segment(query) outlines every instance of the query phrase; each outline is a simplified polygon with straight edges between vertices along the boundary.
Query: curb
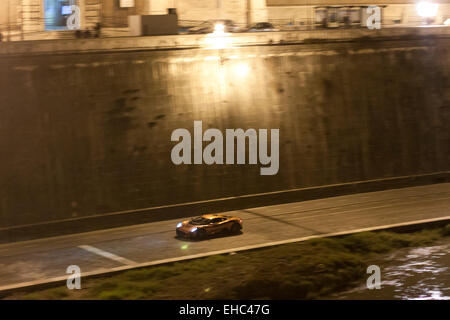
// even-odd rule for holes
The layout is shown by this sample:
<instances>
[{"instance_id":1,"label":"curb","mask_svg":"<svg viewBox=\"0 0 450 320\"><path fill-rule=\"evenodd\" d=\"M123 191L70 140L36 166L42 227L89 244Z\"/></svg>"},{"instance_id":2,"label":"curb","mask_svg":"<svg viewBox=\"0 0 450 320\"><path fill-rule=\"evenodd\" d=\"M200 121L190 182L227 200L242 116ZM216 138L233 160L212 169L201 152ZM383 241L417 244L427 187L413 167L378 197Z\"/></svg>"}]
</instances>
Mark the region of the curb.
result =
<instances>
[{"instance_id":1,"label":"curb","mask_svg":"<svg viewBox=\"0 0 450 320\"><path fill-rule=\"evenodd\" d=\"M48 40L7 42L0 43L0 56L16 56L21 55L30 56L35 55L91 53L125 51L168 50L177 50L199 48L211 48L211 35L205 34L198 35L197 34L184 35L152 36L89 39L70 39ZM384 28L377 30L371 30L363 28L357 29L339 29L335 30L325 29L319 29L299 31L293 31L242 33L235 33L223 38L227 46L283 45L288 44L301 44L377 40L405 40L449 38L450 34L450 27L432 27L428 28L414 27L404 27L402 28Z\"/></svg>"},{"instance_id":2,"label":"curb","mask_svg":"<svg viewBox=\"0 0 450 320\"><path fill-rule=\"evenodd\" d=\"M450 182L450 171L445 171L434 173L361 181L315 187L293 189L208 200L170 205L147 208L95 215L91 216L32 224L0 228L0 244L77 233L93 231L103 229L160 221L182 218L208 213L214 213L237 210L273 205L284 203L303 201L359 193L369 192L432 184Z\"/></svg>"},{"instance_id":3,"label":"curb","mask_svg":"<svg viewBox=\"0 0 450 320\"><path fill-rule=\"evenodd\" d=\"M210 256L258 249L286 244L301 242L313 239L331 237L338 237L361 232L380 231L411 232L423 229L444 226L450 223L450 216L444 217L412 221L388 225L364 228L320 235L316 235L267 243L215 251L187 256L141 263L133 265L126 265L106 270L99 270L88 272L81 275L83 279L103 278L130 270L135 270L158 265L167 264L183 261L202 258ZM65 284L67 280L68 276L59 276L61 277L50 278L45 280L33 281L0 287L0 299L4 298L13 293L22 292L29 292L57 287Z\"/></svg>"}]
</instances>

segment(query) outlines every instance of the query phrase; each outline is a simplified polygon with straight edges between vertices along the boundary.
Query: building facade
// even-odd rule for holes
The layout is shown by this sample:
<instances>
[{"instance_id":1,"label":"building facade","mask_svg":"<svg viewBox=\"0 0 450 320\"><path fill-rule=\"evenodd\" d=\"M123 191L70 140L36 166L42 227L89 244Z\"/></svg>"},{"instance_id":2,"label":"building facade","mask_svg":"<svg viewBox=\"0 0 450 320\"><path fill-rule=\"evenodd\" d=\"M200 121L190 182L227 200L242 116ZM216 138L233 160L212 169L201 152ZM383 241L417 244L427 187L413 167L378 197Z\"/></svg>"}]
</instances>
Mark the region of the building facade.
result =
<instances>
[{"instance_id":1,"label":"building facade","mask_svg":"<svg viewBox=\"0 0 450 320\"><path fill-rule=\"evenodd\" d=\"M316 19L316 14L317 8L322 8L326 7L331 8L335 7L350 8L365 8L369 6L379 6L383 8L383 24L388 25L392 24L407 25L419 25L424 22L424 18L418 12L417 4L423 1L426 1L437 5L437 12L432 21L436 24L441 24L450 18L450 0L266 0L269 19L274 22L283 23L290 22L294 24L303 23L314 23Z\"/></svg>"},{"instance_id":2,"label":"building facade","mask_svg":"<svg viewBox=\"0 0 450 320\"><path fill-rule=\"evenodd\" d=\"M255 22L269 21L279 25L314 25L318 17L318 8L364 8L371 5L383 6L383 24L419 25L423 19L418 13L416 6L420 0L0 0L0 31L4 34L30 34L37 32L67 30L67 21L72 13L71 6L75 5L79 8L80 18L79 29L93 28L99 22L105 27L114 28L123 28L127 27L129 15L166 14L169 8L175 8L180 22L185 25L194 24L209 19L231 19L241 26L246 26ZM438 4L439 8L434 23L441 24L450 18L450 0L427 0Z\"/></svg>"},{"instance_id":3,"label":"building facade","mask_svg":"<svg viewBox=\"0 0 450 320\"><path fill-rule=\"evenodd\" d=\"M181 23L197 22L209 19L231 19L241 25L246 25L253 22L262 21L268 21L266 0L134 0L134 7L125 8L121 8L119 2L111 0L103 0L102 9L102 20L104 24L112 26L125 25L127 22L127 16L133 14L163 14L167 13L168 8L175 8Z\"/></svg>"},{"instance_id":4,"label":"building facade","mask_svg":"<svg viewBox=\"0 0 450 320\"><path fill-rule=\"evenodd\" d=\"M102 0L2 0L0 4L0 32L24 33L27 34L35 32L48 31L63 30L67 29L67 19L72 13L71 6L74 5L78 6L80 10L80 28L87 28L93 26L101 20L101 16Z\"/></svg>"},{"instance_id":5,"label":"building facade","mask_svg":"<svg viewBox=\"0 0 450 320\"><path fill-rule=\"evenodd\" d=\"M80 8L80 29L92 28L99 22L106 27L127 27L128 15L166 14L169 8L175 8L180 21L201 21L209 19L231 19L240 24L245 25L252 22L268 20L265 0L1 0L0 5L0 31L20 31L24 33L61 30L67 29L67 20L72 13L70 9L73 4Z\"/></svg>"}]
</instances>

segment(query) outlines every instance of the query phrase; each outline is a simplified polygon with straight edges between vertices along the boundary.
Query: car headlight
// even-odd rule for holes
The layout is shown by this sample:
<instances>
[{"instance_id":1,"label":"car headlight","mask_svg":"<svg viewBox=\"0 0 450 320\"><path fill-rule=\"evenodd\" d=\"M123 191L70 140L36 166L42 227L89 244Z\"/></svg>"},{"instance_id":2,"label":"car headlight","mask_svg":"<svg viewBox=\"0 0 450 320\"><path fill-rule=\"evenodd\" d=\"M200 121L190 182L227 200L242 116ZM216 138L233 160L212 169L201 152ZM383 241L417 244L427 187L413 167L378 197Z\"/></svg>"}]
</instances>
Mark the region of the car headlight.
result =
<instances>
[{"instance_id":1,"label":"car headlight","mask_svg":"<svg viewBox=\"0 0 450 320\"><path fill-rule=\"evenodd\" d=\"M176 227L178 228L182 227L183 223L181 222L179 223L178 223Z\"/></svg>"},{"instance_id":2,"label":"car headlight","mask_svg":"<svg viewBox=\"0 0 450 320\"><path fill-rule=\"evenodd\" d=\"M197 229L199 228L195 227L193 228L192 228L190 232L194 232L198 230Z\"/></svg>"}]
</instances>

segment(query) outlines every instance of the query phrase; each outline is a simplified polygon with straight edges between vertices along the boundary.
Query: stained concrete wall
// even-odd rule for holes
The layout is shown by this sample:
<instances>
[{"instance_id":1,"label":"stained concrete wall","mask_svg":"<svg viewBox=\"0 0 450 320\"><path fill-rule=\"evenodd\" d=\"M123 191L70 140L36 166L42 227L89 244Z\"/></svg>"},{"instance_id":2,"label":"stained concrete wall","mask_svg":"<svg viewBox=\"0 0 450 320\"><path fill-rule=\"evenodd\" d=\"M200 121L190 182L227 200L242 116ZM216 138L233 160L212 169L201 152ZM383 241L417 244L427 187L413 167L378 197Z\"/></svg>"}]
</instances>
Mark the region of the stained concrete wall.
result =
<instances>
[{"instance_id":1,"label":"stained concrete wall","mask_svg":"<svg viewBox=\"0 0 450 320\"><path fill-rule=\"evenodd\" d=\"M175 203L294 188L450 170L450 117L449 40L430 40L252 47L220 50L186 50L42 56L22 58L3 58L0 64L0 227L100 214ZM260 165L173 165L169 154L175 143L170 141L172 130L185 127L192 132L193 120L202 120L204 128L280 128L280 170L276 176L260 176Z\"/></svg>"}]
</instances>

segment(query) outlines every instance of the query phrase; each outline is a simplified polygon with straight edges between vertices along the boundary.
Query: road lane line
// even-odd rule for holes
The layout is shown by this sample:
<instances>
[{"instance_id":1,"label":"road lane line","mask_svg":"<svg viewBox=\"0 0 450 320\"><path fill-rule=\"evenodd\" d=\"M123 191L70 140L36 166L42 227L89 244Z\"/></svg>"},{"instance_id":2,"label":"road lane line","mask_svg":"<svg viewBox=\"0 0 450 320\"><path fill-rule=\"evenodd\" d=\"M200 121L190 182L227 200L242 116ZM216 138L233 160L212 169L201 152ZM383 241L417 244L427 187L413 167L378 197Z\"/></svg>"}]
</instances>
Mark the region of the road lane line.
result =
<instances>
[{"instance_id":1,"label":"road lane line","mask_svg":"<svg viewBox=\"0 0 450 320\"><path fill-rule=\"evenodd\" d=\"M108 233L113 229L104 229L80 234L59 236L48 238L11 243L4 244L0 244L0 259L6 257L26 253L33 249L32 253L38 253L43 251L36 246L43 244L45 248L48 248L48 242L57 243L61 244L54 247L56 249L76 246L81 243L86 242L97 242L97 235L107 235L106 240L117 240L129 237L119 236L108 237ZM324 205L323 207L305 209L309 206L305 203L301 206L303 210L292 210L294 207L288 207L283 210L287 210L291 209L292 211L276 212L268 212L264 210L263 214L273 217L280 217L292 219L297 222L302 219L302 221L316 217L320 219L325 217L348 213L355 213L355 210L360 211L354 207L359 204L372 206L363 208L367 210L376 209L381 202L394 201L396 202L389 204L389 207L401 204L407 202L401 201L404 197L393 197L376 200L366 201L360 203L354 202L337 206ZM447 195L449 192L432 192L419 195L411 195L404 198L413 198L409 201L413 204L418 201L429 201L432 199L418 199L419 197L428 196ZM114 228L113 230L133 230L132 234L137 230L142 230L147 228L153 222L145 224L139 225L142 228L136 229L136 225L125 227ZM262 218L249 213L249 217L244 218L247 223L252 223L256 220ZM173 232L173 229L165 229L167 230L155 232L145 231L145 235L149 234L168 233ZM21 250L17 253L12 250L19 246L27 250ZM450 198L448 197L440 197L434 199L437 201ZM347 207L353 208L349 210L337 211ZM70 244L64 244L66 239L71 240ZM84 240L77 241L81 234ZM234 215L239 215L237 212L241 210L234 210ZM250 209L260 209L265 207L259 207ZM90 238L94 241L85 241ZM356 195L348 195L348 197L352 197ZM315 214L307 214L315 211ZM284 206L288 204L282 204L279 206ZM136 234L142 235L140 231ZM77 243L73 243L74 238ZM327 210L334 209L330 212ZM328 213L321 212L328 211Z\"/></svg>"},{"instance_id":2,"label":"road lane line","mask_svg":"<svg viewBox=\"0 0 450 320\"><path fill-rule=\"evenodd\" d=\"M278 212L271 214L265 210L263 214L268 214L272 217L285 217L297 219L309 219L315 217L320 218L331 215L350 213L356 210L359 211L359 209L353 209L341 211L336 211L325 213L321 213L321 211L331 210L329 209L339 210L348 207L353 207L359 204L366 205L371 203L372 206L363 208L366 210L376 209L380 206L373 206L373 205L381 202L396 201L403 199L403 197L395 197L391 198L383 199L361 202L361 203L354 202L337 206L325 206L316 208L305 209L306 203L300 206L306 210ZM84 241L91 235L97 235L108 234L112 229L103 229L79 234L58 236L50 238L46 238L12 243L0 244L0 258L11 256L16 254L9 254L13 250L10 248L15 248L20 245L23 248L28 247L33 250L38 245L43 243L45 244L49 241L61 243L66 239L72 239L83 235ZM433 193L427 193L420 195L408 196L405 198L417 198L425 196L446 194L449 192L435 192ZM136 225L114 228L114 230L136 230ZM262 218L249 213L249 217L243 219L248 222ZM168 229L163 231L153 232L145 231L145 234L153 234L173 232L173 229ZM54 247L58 249L69 247L73 247L72 242L71 244ZM129 237L117 237L107 238L107 240L117 240ZM148 225L156 223L154 222L138 225L144 228L148 228ZM400 204L406 203L405 201L401 202L392 203L388 206L394 206ZM417 201L429 201L432 199L424 199L420 200L414 199L410 203ZM444 198L435 198L436 201L450 198L446 197ZM313 215L303 215L312 212L318 212ZM260 209L265 207L250 208L249 210ZM240 215L236 213L243 210L235 210L235 215ZM32 253L41 252L41 250L36 251ZM289 207L285 209L295 209Z\"/></svg>"},{"instance_id":3,"label":"road lane line","mask_svg":"<svg viewBox=\"0 0 450 320\"><path fill-rule=\"evenodd\" d=\"M450 197L444 197L446 198L428 199L424 199L392 203L385 205L381 205L361 208L357 208L348 210L325 213L321 214L320 212L316 214L301 216L297 217L297 219L312 218L319 218L334 215L352 212L365 211L376 209L393 207L406 204L408 203L417 202L419 203L433 201L446 200L450 199ZM265 215L262 213L256 213L252 209L248 209L240 210L239 211L245 212L253 214L258 214L258 216L266 218L267 217L276 217L288 215L295 215L299 213L302 213L316 211L324 211L324 210L340 208L351 205L342 205L344 206L327 207L312 209L298 211L294 211L284 212L274 215ZM369 202L361 202L362 205ZM246 220L255 219L253 218L247 218ZM375 202L382 202L381 200L379 201L372 201ZM270 210L271 213L274 210Z\"/></svg>"},{"instance_id":4,"label":"road lane line","mask_svg":"<svg viewBox=\"0 0 450 320\"><path fill-rule=\"evenodd\" d=\"M374 231L418 224L424 224L434 222L450 220L450 216L444 216L446 217L441 217L426 219L416 220L399 223L348 230L318 235L305 236L300 238L294 238L285 240L262 243L227 249L214 251L178 257L149 261L132 265L121 266L108 269L99 269L83 273L83 278L94 276L110 274L129 270L182 261L235 252L250 250L274 246L305 241L313 239L337 236L341 236L356 233ZM51 283L65 282L67 279L67 275L57 277L12 284L0 286L0 293L23 288L44 285Z\"/></svg>"},{"instance_id":5,"label":"road lane line","mask_svg":"<svg viewBox=\"0 0 450 320\"><path fill-rule=\"evenodd\" d=\"M84 217L70 218L61 219L56 221L49 221L5 227L1 227L0 231L12 230L27 227L41 226L49 224L64 222L86 220L100 217L104 219L110 216L115 216L123 214L143 212L151 210L173 208L180 208L184 206L191 205L209 204L221 201L240 199L245 199L260 196L278 195L286 193L290 193L299 191L316 190L338 186L339 187L356 185L362 183L380 182L393 181L408 178L415 178L427 176L430 176L431 174L422 174L420 175L402 176L391 178L374 179L370 180L349 182L337 184L333 184L316 187L312 187L298 188L251 194L236 196L226 197L208 200L204 200L188 202L144 208L127 210L100 214L96 214ZM357 195L367 193L393 191L414 188L418 190L427 188L436 187L436 185L445 185L450 184L447 182L442 182L444 183L420 185L407 187L354 193L352 194L344 194L333 196L328 196L318 199L312 199L300 201L301 202L308 201L312 201L337 197ZM433 175L444 174L449 174L450 171L441 171L432 174ZM268 207L263 205L256 208L264 207ZM33 240L25 240L29 242Z\"/></svg>"},{"instance_id":6,"label":"road lane line","mask_svg":"<svg viewBox=\"0 0 450 320\"><path fill-rule=\"evenodd\" d=\"M133 265L137 264L137 263L133 261L119 256L114 254L97 248L89 245L82 245L78 246L78 247L85 250L90 252L101 256L121 263L127 265Z\"/></svg>"}]
</instances>

